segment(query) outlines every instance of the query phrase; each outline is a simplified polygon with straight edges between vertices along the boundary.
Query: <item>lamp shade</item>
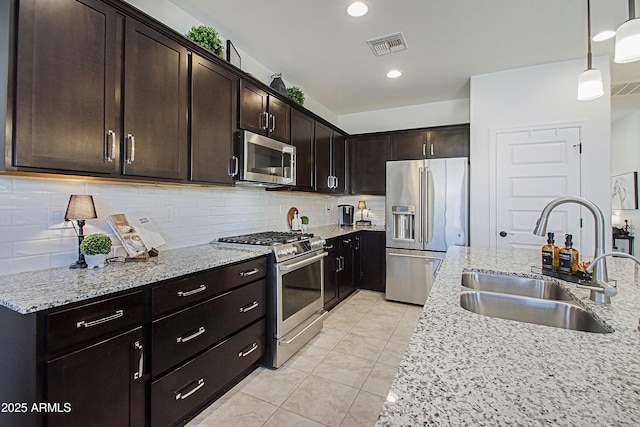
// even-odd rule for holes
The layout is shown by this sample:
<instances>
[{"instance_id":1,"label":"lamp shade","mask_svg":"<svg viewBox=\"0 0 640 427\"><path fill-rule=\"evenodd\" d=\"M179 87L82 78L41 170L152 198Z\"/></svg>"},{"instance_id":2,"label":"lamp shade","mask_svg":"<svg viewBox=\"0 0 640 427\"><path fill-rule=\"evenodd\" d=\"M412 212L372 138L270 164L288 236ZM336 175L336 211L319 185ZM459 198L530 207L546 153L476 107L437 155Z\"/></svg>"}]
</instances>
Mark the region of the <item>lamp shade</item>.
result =
<instances>
[{"instance_id":1,"label":"lamp shade","mask_svg":"<svg viewBox=\"0 0 640 427\"><path fill-rule=\"evenodd\" d=\"M625 22L618 28L616 32L615 49L614 62L619 63L627 63L640 60L640 18L631 19Z\"/></svg>"},{"instance_id":2,"label":"lamp shade","mask_svg":"<svg viewBox=\"0 0 640 427\"><path fill-rule=\"evenodd\" d=\"M95 207L92 196L90 195L71 195L65 215L65 220L90 219L97 218Z\"/></svg>"},{"instance_id":3,"label":"lamp shade","mask_svg":"<svg viewBox=\"0 0 640 427\"><path fill-rule=\"evenodd\" d=\"M588 69L580 74L578 81L578 93L577 100L588 100L595 99L602 96L604 93L601 71L594 69Z\"/></svg>"},{"instance_id":4,"label":"lamp shade","mask_svg":"<svg viewBox=\"0 0 640 427\"><path fill-rule=\"evenodd\" d=\"M364 201L359 201L358 204L358 209L363 210L361 209L365 209L367 208L366 206L366 202Z\"/></svg>"}]
</instances>

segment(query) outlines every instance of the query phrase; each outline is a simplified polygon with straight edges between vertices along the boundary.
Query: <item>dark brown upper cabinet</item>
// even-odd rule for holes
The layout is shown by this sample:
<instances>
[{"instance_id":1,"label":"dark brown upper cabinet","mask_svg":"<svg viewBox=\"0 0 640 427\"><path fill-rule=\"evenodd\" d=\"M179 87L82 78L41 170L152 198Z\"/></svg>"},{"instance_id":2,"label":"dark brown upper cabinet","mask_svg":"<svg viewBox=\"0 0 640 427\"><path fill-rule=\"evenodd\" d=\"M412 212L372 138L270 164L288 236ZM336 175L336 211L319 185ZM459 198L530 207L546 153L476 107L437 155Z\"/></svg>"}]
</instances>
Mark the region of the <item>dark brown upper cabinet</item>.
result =
<instances>
[{"instance_id":1,"label":"dark brown upper cabinet","mask_svg":"<svg viewBox=\"0 0 640 427\"><path fill-rule=\"evenodd\" d=\"M426 158L427 154L427 130L420 130L418 131L396 132L391 135L391 160L412 160Z\"/></svg>"},{"instance_id":2,"label":"dark brown upper cabinet","mask_svg":"<svg viewBox=\"0 0 640 427\"><path fill-rule=\"evenodd\" d=\"M15 77L15 105L12 165L21 170L50 171L75 174L118 175L176 180L186 180L188 165L188 137L187 120L188 100L187 49L176 42L133 18L126 17L100 1L90 0L61 0L57 1L25 0L18 3L17 54Z\"/></svg>"},{"instance_id":3,"label":"dark brown upper cabinet","mask_svg":"<svg viewBox=\"0 0 640 427\"><path fill-rule=\"evenodd\" d=\"M409 160L427 158L469 157L469 125L454 125L418 130L394 132L391 133L391 160Z\"/></svg>"},{"instance_id":4,"label":"dark brown upper cabinet","mask_svg":"<svg viewBox=\"0 0 640 427\"><path fill-rule=\"evenodd\" d=\"M296 189L306 191L313 191L315 174L314 165L315 158L314 154L314 140L315 120L299 111L292 109L291 114L291 144L296 147Z\"/></svg>"},{"instance_id":5,"label":"dark brown upper cabinet","mask_svg":"<svg viewBox=\"0 0 640 427\"><path fill-rule=\"evenodd\" d=\"M191 181L215 183L232 185L234 181L228 172L229 159L232 153L234 133L236 129L236 121L238 80L237 76L208 60L194 53L192 57L192 112L191 135Z\"/></svg>"},{"instance_id":6,"label":"dark brown upper cabinet","mask_svg":"<svg viewBox=\"0 0 640 427\"><path fill-rule=\"evenodd\" d=\"M240 80L240 89L239 128L270 137L286 143L290 143L290 113L291 109L289 105L256 86L244 80Z\"/></svg>"},{"instance_id":7,"label":"dark brown upper cabinet","mask_svg":"<svg viewBox=\"0 0 640 427\"><path fill-rule=\"evenodd\" d=\"M380 135L367 135L349 138L350 160L350 194L360 194L385 195L385 179L386 161L390 159L391 137L387 134Z\"/></svg>"},{"instance_id":8,"label":"dark brown upper cabinet","mask_svg":"<svg viewBox=\"0 0 640 427\"><path fill-rule=\"evenodd\" d=\"M346 170L346 136L321 123L316 122L315 127L315 191L324 193L341 194L345 192Z\"/></svg>"}]
</instances>

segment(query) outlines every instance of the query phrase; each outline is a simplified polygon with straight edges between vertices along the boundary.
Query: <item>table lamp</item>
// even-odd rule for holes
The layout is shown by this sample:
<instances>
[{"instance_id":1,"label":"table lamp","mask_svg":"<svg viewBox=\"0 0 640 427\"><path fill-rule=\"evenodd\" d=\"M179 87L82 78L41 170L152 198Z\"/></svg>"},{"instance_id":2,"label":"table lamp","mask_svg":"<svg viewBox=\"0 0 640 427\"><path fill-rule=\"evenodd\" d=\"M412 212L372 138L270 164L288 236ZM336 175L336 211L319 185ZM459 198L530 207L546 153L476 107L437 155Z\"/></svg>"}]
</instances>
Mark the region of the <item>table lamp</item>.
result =
<instances>
[{"instance_id":1,"label":"table lamp","mask_svg":"<svg viewBox=\"0 0 640 427\"><path fill-rule=\"evenodd\" d=\"M85 220L97 218L95 207L92 196L90 195L71 195L69 201L67 209L64 217L65 221L69 221L76 220L78 227L78 259L75 263L71 264L69 268L74 269L87 267L84 256L80 250L80 245L84 239L83 228L85 224Z\"/></svg>"},{"instance_id":2,"label":"table lamp","mask_svg":"<svg viewBox=\"0 0 640 427\"><path fill-rule=\"evenodd\" d=\"M361 219L357 221L356 222L356 226L359 225L371 225L371 221L369 220L364 220L363 217L364 210L367 209L365 201L359 201L358 205L358 209L360 209L361 213Z\"/></svg>"}]
</instances>

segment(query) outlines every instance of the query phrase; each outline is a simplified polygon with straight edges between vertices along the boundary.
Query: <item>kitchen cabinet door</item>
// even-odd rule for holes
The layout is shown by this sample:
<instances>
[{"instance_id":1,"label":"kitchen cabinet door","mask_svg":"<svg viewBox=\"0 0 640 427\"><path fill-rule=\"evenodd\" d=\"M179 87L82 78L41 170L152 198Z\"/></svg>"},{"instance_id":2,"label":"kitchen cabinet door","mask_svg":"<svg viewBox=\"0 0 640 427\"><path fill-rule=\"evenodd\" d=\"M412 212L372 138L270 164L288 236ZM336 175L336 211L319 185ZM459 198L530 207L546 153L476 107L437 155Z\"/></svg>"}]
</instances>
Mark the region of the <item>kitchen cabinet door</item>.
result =
<instances>
[{"instance_id":1,"label":"kitchen cabinet door","mask_svg":"<svg viewBox=\"0 0 640 427\"><path fill-rule=\"evenodd\" d=\"M192 54L192 82L191 165L191 174L190 179L193 181L233 185L234 180L229 174L228 167L233 148L234 133L236 129L237 94L238 88L238 77L210 61L196 54Z\"/></svg>"},{"instance_id":2,"label":"kitchen cabinet door","mask_svg":"<svg viewBox=\"0 0 640 427\"><path fill-rule=\"evenodd\" d=\"M354 243L354 264L353 268L354 276L354 287L356 288L360 287L361 280L363 275L362 266L362 248L361 250L362 238L363 232L358 232L353 235Z\"/></svg>"},{"instance_id":3,"label":"kitchen cabinet door","mask_svg":"<svg viewBox=\"0 0 640 427\"><path fill-rule=\"evenodd\" d=\"M290 143L290 115L291 109L289 105L282 101L272 96L269 96L269 108L268 110L270 117L269 131L268 136L275 139L286 143Z\"/></svg>"},{"instance_id":4,"label":"kitchen cabinet door","mask_svg":"<svg viewBox=\"0 0 640 427\"><path fill-rule=\"evenodd\" d=\"M385 232L381 231L365 231L361 233L361 250L362 276L359 287L365 289L382 292L385 292Z\"/></svg>"},{"instance_id":5,"label":"kitchen cabinet door","mask_svg":"<svg viewBox=\"0 0 640 427\"><path fill-rule=\"evenodd\" d=\"M339 132L334 132L333 143L333 174L335 178L335 186L332 193L339 194L344 194L347 188L346 181L347 183L347 137Z\"/></svg>"},{"instance_id":6,"label":"kitchen cabinet door","mask_svg":"<svg viewBox=\"0 0 640 427\"><path fill-rule=\"evenodd\" d=\"M294 109L291 112L291 144L296 147L296 189L307 191L313 191L314 187L314 136L315 120L308 116Z\"/></svg>"},{"instance_id":7,"label":"kitchen cabinet door","mask_svg":"<svg viewBox=\"0 0 640 427\"><path fill-rule=\"evenodd\" d=\"M280 100L254 85L244 80L240 81L240 91L239 120L238 127L255 133L273 138L286 143L290 143L290 106L285 102Z\"/></svg>"},{"instance_id":8,"label":"kitchen cabinet door","mask_svg":"<svg viewBox=\"0 0 640 427\"><path fill-rule=\"evenodd\" d=\"M187 49L176 42L134 19L128 18L126 23L124 101L124 149L122 167L123 175L172 179L188 179L188 131L187 124L189 91L188 82Z\"/></svg>"},{"instance_id":9,"label":"kitchen cabinet door","mask_svg":"<svg viewBox=\"0 0 640 427\"><path fill-rule=\"evenodd\" d=\"M386 190L385 187L385 174L386 162L389 158L390 144L390 137L387 135L378 135L374 136L367 136L353 137L349 139L350 153L350 194L361 194L384 195Z\"/></svg>"},{"instance_id":10,"label":"kitchen cabinet door","mask_svg":"<svg viewBox=\"0 0 640 427\"><path fill-rule=\"evenodd\" d=\"M15 88L15 133L12 164L20 168L33 168L78 173L85 172L106 175L119 173L117 138L119 134L116 92L120 74L117 69L118 43L116 11L98 0L60 0L56 1L26 0L18 4L16 83Z\"/></svg>"},{"instance_id":11,"label":"kitchen cabinet door","mask_svg":"<svg viewBox=\"0 0 640 427\"><path fill-rule=\"evenodd\" d=\"M339 299L342 300L352 293L355 289L354 265L355 265L354 259L355 251L355 239L353 234L349 234L348 236L344 236L340 238L340 248L339 252L340 264L338 275L339 293Z\"/></svg>"},{"instance_id":12,"label":"kitchen cabinet door","mask_svg":"<svg viewBox=\"0 0 640 427\"><path fill-rule=\"evenodd\" d=\"M332 183L333 172L332 168L333 154L333 130L321 123L315 122L315 188L317 192L329 193L333 192Z\"/></svg>"},{"instance_id":13,"label":"kitchen cabinet door","mask_svg":"<svg viewBox=\"0 0 640 427\"><path fill-rule=\"evenodd\" d=\"M429 130L428 134L427 153L427 158L440 158L465 157L469 157L469 125L447 127Z\"/></svg>"},{"instance_id":14,"label":"kitchen cabinet door","mask_svg":"<svg viewBox=\"0 0 640 427\"><path fill-rule=\"evenodd\" d=\"M426 158L427 138L427 130L418 130L420 131L398 132L394 132L391 137L391 153L390 160L417 160Z\"/></svg>"},{"instance_id":15,"label":"kitchen cabinet door","mask_svg":"<svg viewBox=\"0 0 640 427\"><path fill-rule=\"evenodd\" d=\"M65 411L65 407L61 405L61 412L46 413L46 426L55 427L92 426L96 427L127 426L144 426L145 390L144 377L141 372L143 368L143 338L142 327L138 328L49 361L46 365L47 387L47 402L63 405L69 402L69 411Z\"/></svg>"},{"instance_id":16,"label":"kitchen cabinet door","mask_svg":"<svg viewBox=\"0 0 640 427\"><path fill-rule=\"evenodd\" d=\"M324 265L324 307L327 311L337 304L338 300L338 272L340 261L338 258L338 244L337 239L328 239L325 248L328 252L328 255L323 259Z\"/></svg>"}]
</instances>

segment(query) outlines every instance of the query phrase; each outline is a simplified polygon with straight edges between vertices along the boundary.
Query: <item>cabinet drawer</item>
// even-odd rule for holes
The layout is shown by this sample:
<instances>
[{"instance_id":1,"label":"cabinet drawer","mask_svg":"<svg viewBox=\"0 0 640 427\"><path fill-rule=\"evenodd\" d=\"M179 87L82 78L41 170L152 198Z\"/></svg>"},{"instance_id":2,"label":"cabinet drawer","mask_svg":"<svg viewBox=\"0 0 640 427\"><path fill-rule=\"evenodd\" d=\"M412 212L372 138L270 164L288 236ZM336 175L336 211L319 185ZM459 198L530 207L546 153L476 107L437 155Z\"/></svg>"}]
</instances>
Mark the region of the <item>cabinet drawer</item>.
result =
<instances>
[{"instance_id":1,"label":"cabinet drawer","mask_svg":"<svg viewBox=\"0 0 640 427\"><path fill-rule=\"evenodd\" d=\"M200 273L191 277L175 280L156 286L152 290L152 316L156 316L165 312L204 300L233 288L266 276L267 260L265 257L253 260Z\"/></svg>"},{"instance_id":2,"label":"cabinet drawer","mask_svg":"<svg viewBox=\"0 0 640 427\"><path fill-rule=\"evenodd\" d=\"M176 313L153 322L152 329L152 376L157 375L228 336L265 315L266 278L218 296Z\"/></svg>"},{"instance_id":3,"label":"cabinet drawer","mask_svg":"<svg viewBox=\"0 0 640 427\"><path fill-rule=\"evenodd\" d=\"M354 249L356 241L355 234L350 234L343 236L339 237L339 248L341 251Z\"/></svg>"},{"instance_id":4,"label":"cabinet drawer","mask_svg":"<svg viewBox=\"0 0 640 427\"><path fill-rule=\"evenodd\" d=\"M174 425L210 399L221 389L245 370L258 361L264 353L265 337L265 321L263 320L252 325L187 363L152 383L151 390L151 425L155 427Z\"/></svg>"},{"instance_id":5,"label":"cabinet drawer","mask_svg":"<svg viewBox=\"0 0 640 427\"><path fill-rule=\"evenodd\" d=\"M53 313L47 316L47 352L54 352L75 344L92 339L129 326L142 323L144 315L144 295L141 291L135 293L108 299Z\"/></svg>"},{"instance_id":6,"label":"cabinet drawer","mask_svg":"<svg viewBox=\"0 0 640 427\"><path fill-rule=\"evenodd\" d=\"M328 253L330 253L338 251L340 247L340 238L335 237L333 238L327 239L324 248Z\"/></svg>"}]
</instances>

